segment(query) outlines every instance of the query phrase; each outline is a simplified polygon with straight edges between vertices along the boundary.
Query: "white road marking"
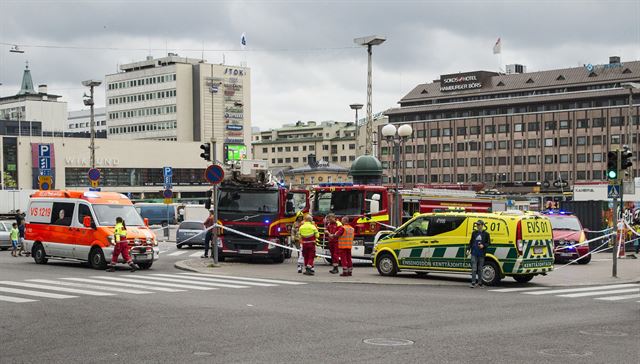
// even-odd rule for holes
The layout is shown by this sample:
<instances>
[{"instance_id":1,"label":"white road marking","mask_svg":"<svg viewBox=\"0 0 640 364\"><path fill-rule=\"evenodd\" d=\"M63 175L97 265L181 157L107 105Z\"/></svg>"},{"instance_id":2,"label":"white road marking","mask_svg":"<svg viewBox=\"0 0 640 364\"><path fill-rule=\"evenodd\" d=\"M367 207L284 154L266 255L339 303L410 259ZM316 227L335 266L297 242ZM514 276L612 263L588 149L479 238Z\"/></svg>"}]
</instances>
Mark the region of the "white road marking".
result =
<instances>
[{"instance_id":1,"label":"white road marking","mask_svg":"<svg viewBox=\"0 0 640 364\"><path fill-rule=\"evenodd\" d=\"M631 299L640 298L640 294L632 294L634 295L630 295L616 296L608 297L594 298L598 300L610 301L614 301L627 299Z\"/></svg>"},{"instance_id":2,"label":"white road marking","mask_svg":"<svg viewBox=\"0 0 640 364\"><path fill-rule=\"evenodd\" d=\"M31 288L49 290L71 293L78 294L88 295L93 296L112 296L115 295L111 293L92 291L82 290L78 289L61 287L50 286L41 284L36 284L24 282L12 282L4 281L0 283L1 284L6 285L10 285L25 288Z\"/></svg>"},{"instance_id":3,"label":"white road marking","mask_svg":"<svg viewBox=\"0 0 640 364\"><path fill-rule=\"evenodd\" d=\"M185 290L161 287L151 287L140 284L121 282L106 281L101 279L74 278L63 278L61 279L81 282L94 283L104 285L108 285L122 287L137 288L145 290L149 290L165 292L184 292ZM101 277L95 277L98 278L103 278Z\"/></svg>"},{"instance_id":4,"label":"white road marking","mask_svg":"<svg viewBox=\"0 0 640 364\"><path fill-rule=\"evenodd\" d=\"M44 297L46 298L61 299L76 298L79 296L65 295L57 294L44 292L34 291L19 289L7 287L0 287L0 292L12 293L25 295L30 296Z\"/></svg>"},{"instance_id":5,"label":"white road marking","mask_svg":"<svg viewBox=\"0 0 640 364\"><path fill-rule=\"evenodd\" d=\"M180 277L172 276L174 278L168 278L148 275L144 275L144 279L149 279L154 281L158 281L178 283L184 283L197 285L217 287L230 288L249 288L246 286L220 283L197 281L199 280L192 280L188 277L183 277L185 278Z\"/></svg>"},{"instance_id":6,"label":"white road marking","mask_svg":"<svg viewBox=\"0 0 640 364\"><path fill-rule=\"evenodd\" d=\"M66 286L73 287L95 289L108 291L115 292L135 294L149 294L154 293L149 291L135 290L123 288L111 287L106 287L93 284L74 283L42 279L32 279L27 281L50 284Z\"/></svg>"},{"instance_id":7,"label":"white road marking","mask_svg":"<svg viewBox=\"0 0 640 364\"><path fill-rule=\"evenodd\" d=\"M515 288L497 289L493 289L488 291L493 292L508 293L513 292L522 292L526 291L541 290L548 289L551 287L521 287L519 288Z\"/></svg>"},{"instance_id":8,"label":"white road marking","mask_svg":"<svg viewBox=\"0 0 640 364\"><path fill-rule=\"evenodd\" d=\"M588 287L567 289L553 290L542 291L532 292L524 292L523 294L535 295L550 294L568 293L581 292L595 291L602 290L624 288L633 288L639 286L635 284L620 284L618 285L599 286L593 287Z\"/></svg>"},{"instance_id":9,"label":"white road marking","mask_svg":"<svg viewBox=\"0 0 640 364\"><path fill-rule=\"evenodd\" d=\"M628 289L623 289L603 291L590 292L574 293L572 294L558 295L558 297L565 297L572 298L583 297L603 295L609 295L625 293L639 293L640 289L636 288L630 288Z\"/></svg>"},{"instance_id":10,"label":"white road marking","mask_svg":"<svg viewBox=\"0 0 640 364\"><path fill-rule=\"evenodd\" d=\"M202 253L201 252L198 252L194 253L188 256L191 257L198 257L202 256Z\"/></svg>"},{"instance_id":11,"label":"white road marking","mask_svg":"<svg viewBox=\"0 0 640 364\"><path fill-rule=\"evenodd\" d=\"M250 282L246 281L244 282L232 280L227 280L214 278L189 276L188 279L191 280L210 282L216 282L234 284L238 284L250 286L271 287L278 285L264 283ZM168 277L173 278L186 278L188 277L182 276L179 277L173 274L150 274L156 276Z\"/></svg>"},{"instance_id":12,"label":"white road marking","mask_svg":"<svg viewBox=\"0 0 640 364\"><path fill-rule=\"evenodd\" d=\"M220 275L216 275L197 273L178 273L184 275L201 276L206 277L210 277L226 279L231 279L243 281L248 281L259 282L279 284L294 285L304 285L308 283L303 282L299 282L279 280L269 279L251 278L234 276Z\"/></svg>"},{"instance_id":13,"label":"white road marking","mask_svg":"<svg viewBox=\"0 0 640 364\"><path fill-rule=\"evenodd\" d=\"M16 303L20 303L37 302L38 300L27 299L23 298L15 297L0 295L0 301L11 302Z\"/></svg>"},{"instance_id":14,"label":"white road marking","mask_svg":"<svg viewBox=\"0 0 640 364\"><path fill-rule=\"evenodd\" d=\"M185 289L204 290L214 290L218 288L206 287L183 284L168 283L152 281L148 280L141 276L137 277L129 277L125 278L113 277L91 277L94 278L99 278L111 280L116 281L132 283L135 282L141 282L150 285L165 287L181 288Z\"/></svg>"},{"instance_id":15,"label":"white road marking","mask_svg":"<svg viewBox=\"0 0 640 364\"><path fill-rule=\"evenodd\" d=\"M188 252L182 251L177 251L172 253L167 254L168 257L178 257L176 256L181 255Z\"/></svg>"}]
</instances>

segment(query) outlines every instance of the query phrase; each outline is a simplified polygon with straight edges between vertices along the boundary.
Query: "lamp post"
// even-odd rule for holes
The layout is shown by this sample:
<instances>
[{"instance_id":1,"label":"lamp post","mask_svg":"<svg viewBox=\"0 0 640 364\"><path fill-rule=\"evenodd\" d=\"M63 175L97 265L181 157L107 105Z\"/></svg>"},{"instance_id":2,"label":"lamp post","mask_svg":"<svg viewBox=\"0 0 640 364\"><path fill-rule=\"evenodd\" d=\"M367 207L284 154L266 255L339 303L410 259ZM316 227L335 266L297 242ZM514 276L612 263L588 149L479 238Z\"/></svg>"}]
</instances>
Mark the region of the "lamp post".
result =
<instances>
[{"instance_id":1,"label":"lamp post","mask_svg":"<svg viewBox=\"0 0 640 364\"><path fill-rule=\"evenodd\" d=\"M367 47L368 59L367 88L367 121L365 154L370 155L372 154L372 140L371 140L373 131L372 114L372 47L375 45L381 45L387 38L375 35L374 35L354 39L354 43Z\"/></svg>"},{"instance_id":2,"label":"lamp post","mask_svg":"<svg viewBox=\"0 0 640 364\"><path fill-rule=\"evenodd\" d=\"M407 139L411 136L413 131L411 126L407 124L403 124L397 128L394 124L386 124L381 131L383 136L389 145L389 146L393 146L394 152L395 174L395 206L396 204L394 219L395 227L400 227L402 220L402 207L400 199L399 187L399 176L400 154L400 150L404 148L404 145ZM404 176L403 178L403 184L404 182Z\"/></svg>"},{"instance_id":3,"label":"lamp post","mask_svg":"<svg viewBox=\"0 0 640 364\"><path fill-rule=\"evenodd\" d=\"M359 136L358 115L358 110L362 109L363 105L364 104L351 104L349 105L352 110L355 110L355 129L356 149L356 157L358 156L359 152Z\"/></svg>"},{"instance_id":4,"label":"lamp post","mask_svg":"<svg viewBox=\"0 0 640 364\"><path fill-rule=\"evenodd\" d=\"M90 88L90 96L85 96L83 101L85 106L90 106L90 150L91 168L94 169L95 167L95 125L94 116L95 118L94 109L94 88L100 85L102 81L94 80L85 80L87 81L82 81L82 85Z\"/></svg>"}]
</instances>

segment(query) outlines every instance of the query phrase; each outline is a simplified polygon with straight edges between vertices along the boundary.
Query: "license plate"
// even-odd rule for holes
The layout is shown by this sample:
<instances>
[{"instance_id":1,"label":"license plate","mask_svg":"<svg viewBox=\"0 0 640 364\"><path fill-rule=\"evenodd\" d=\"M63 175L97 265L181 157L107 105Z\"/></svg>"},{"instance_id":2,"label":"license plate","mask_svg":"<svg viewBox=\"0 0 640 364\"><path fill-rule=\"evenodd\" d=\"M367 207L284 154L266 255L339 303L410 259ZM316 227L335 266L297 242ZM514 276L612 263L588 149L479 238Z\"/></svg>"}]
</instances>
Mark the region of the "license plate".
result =
<instances>
[{"instance_id":1,"label":"license plate","mask_svg":"<svg viewBox=\"0 0 640 364\"><path fill-rule=\"evenodd\" d=\"M239 254L250 254L248 255L252 254L252 250L241 249L240 251L239 249Z\"/></svg>"},{"instance_id":2,"label":"license plate","mask_svg":"<svg viewBox=\"0 0 640 364\"><path fill-rule=\"evenodd\" d=\"M573 256L573 253L560 253L560 256L566 257L570 257Z\"/></svg>"},{"instance_id":3,"label":"license plate","mask_svg":"<svg viewBox=\"0 0 640 364\"><path fill-rule=\"evenodd\" d=\"M534 254L543 254L543 247L539 246L540 247L534 247Z\"/></svg>"}]
</instances>

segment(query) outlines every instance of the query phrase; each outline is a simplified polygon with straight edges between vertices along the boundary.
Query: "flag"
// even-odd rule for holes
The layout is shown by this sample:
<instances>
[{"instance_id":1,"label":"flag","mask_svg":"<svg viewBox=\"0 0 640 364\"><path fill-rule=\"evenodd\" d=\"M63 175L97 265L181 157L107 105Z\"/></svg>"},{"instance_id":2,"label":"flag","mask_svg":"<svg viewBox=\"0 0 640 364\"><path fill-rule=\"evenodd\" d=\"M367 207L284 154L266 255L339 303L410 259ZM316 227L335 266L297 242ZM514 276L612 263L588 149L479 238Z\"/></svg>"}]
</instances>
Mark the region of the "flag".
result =
<instances>
[{"instance_id":1,"label":"flag","mask_svg":"<svg viewBox=\"0 0 640 364\"><path fill-rule=\"evenodd\" d=\"M246 45L247 45L246 38L246 34L244 33L242 33L240 41L241 45L241 48L244 49L245 49Z\"/></svg>"},{"instance_id":2,"label":"flag","mask_svg":"<svg viewBox=\"0 0 640 364\"><path fill-rule=\"evenodd\" d=\"M493 47L493 54L500 54L501 52L501 38L499 37Z\"/></svg>"}]
</instances>

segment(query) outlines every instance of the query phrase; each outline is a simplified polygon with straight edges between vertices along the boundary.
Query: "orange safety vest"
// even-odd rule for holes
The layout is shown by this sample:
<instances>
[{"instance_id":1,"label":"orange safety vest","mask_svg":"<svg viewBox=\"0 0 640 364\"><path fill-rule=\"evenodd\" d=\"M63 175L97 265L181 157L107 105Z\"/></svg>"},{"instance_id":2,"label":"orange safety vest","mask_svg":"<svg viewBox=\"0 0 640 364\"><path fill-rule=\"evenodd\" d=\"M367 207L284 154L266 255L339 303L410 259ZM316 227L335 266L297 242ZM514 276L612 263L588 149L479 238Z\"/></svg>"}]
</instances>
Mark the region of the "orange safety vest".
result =
<instances>
[{"instance_id":1,"label":"orange safety vest","mask_svg":"<svg viewBox=\"0 0 640 364\"><path fill-rule=\"evenodd\" d=\"M348 225L343 225L344 232L338 239L338 248L341 249L351 249L353 244L354 234L354 228Z\"/></svg>"}]
</instances>

